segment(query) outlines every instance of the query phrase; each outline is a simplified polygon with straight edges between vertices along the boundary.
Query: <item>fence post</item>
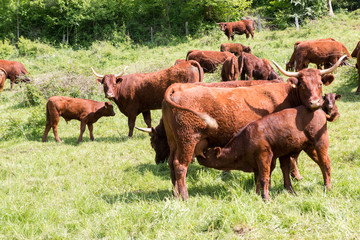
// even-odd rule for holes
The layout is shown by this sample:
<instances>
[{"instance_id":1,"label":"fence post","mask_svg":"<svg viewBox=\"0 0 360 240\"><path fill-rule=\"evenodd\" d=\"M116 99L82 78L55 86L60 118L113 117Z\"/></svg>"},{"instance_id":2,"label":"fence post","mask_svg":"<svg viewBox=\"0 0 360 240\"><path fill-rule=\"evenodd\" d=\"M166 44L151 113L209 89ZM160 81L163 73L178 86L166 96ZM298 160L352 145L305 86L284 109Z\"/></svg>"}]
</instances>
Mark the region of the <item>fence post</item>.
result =
<instances>
[{"instance_id":1,"label":"fence post","mask_svg":"<svg viewBox=\"0 0 360 240\"><path fill-rule=\"evenodd\" d=\"M261 25L260 14L258 14L258 29L260 33L261 31Z\"/></svg>"},{"instance_id":2,"label":"fence post","mask_svg":"<svg viewBox=\"0 0 360 240\"><path fill-rule=\"evenodd\" d=\"M299 30L298 16L299 15L295 14L295 21L296 29Z\"/></svg>"},{"instance_id":3,"label":"fence post","mask_svg":"<svg viewBox=\"0 0 360 240\"><path fill-rule=\"evenodd\" d=\"M227 15L227 22L229 22L229 15Z\"/></svg>"},{"instance_id":4,"label":"fence post","mask_svg":"<svg viewBox=\"0 0 360 240\"><path fill-rule=\"evenodd\" d=\"M153 42L153 27L151 27L151 42Z\"/></svg>"},{"instance_id":5,"label":"fence post","mask_svg":"<svg viewBox=\"0 0 360 240\"><path fill-rule=\"evenodd\" d=\"M187 20L185 24L186 36L188 36L188 24Z\"/></svg>"}]
</instances>

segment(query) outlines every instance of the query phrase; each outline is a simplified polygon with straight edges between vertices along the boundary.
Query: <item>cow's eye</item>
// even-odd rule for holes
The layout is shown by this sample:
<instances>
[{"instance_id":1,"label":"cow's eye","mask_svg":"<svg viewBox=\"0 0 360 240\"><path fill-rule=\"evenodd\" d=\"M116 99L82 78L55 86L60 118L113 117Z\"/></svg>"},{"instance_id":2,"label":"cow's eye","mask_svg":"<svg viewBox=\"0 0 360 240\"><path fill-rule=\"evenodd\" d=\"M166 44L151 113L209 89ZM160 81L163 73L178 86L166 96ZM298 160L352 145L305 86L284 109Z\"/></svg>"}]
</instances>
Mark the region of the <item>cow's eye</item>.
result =
<instances>
[{"instance_id":1,"label":"cow's eye","mask_svg":"<svg viewBox=\"0 0 360 240\"><path fill-rule=\"evenodd\" d=\"M321 88L323 84L321 82L318 87Z\"/></svg>"}]
</instances>

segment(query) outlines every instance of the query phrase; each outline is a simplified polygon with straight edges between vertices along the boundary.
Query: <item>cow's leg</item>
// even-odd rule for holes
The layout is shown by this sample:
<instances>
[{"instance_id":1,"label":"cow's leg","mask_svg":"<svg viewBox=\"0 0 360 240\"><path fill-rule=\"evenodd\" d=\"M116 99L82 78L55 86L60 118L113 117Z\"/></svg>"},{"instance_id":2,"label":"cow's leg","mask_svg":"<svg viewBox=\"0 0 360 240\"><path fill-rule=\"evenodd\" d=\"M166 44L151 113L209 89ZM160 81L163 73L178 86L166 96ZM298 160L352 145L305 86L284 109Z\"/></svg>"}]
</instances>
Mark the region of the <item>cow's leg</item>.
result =
<instances>
[{"instance_id":1,"label":"cow's leg","mask_svg":"<svg viewBox=\"0 0 360 240\"><path fill-rule=\"evenodd\" d=\"M245 33L246 35L247 40L250 36L251 35L247 32Z\"/></svg>"},{"instance_id":2,"label":"cow's leg","mask_svg":"<svg viewBox=\"0 0 360 240\"><path fill-rule=\"evenodd\" d=\"M128 137L132 137L134 128L135 126L136 119L136 115L134 116L128 116L128 124L129 130Z\"/></svg>"},{"instance_id":3,"label":"cow's leg","mask_svg":"<svg viewBox=\"0 0 360 240\"><path fill-rule=\"evenodd\" d=\"M303 178L300 174L297 166L297 162L299 154L295 154L290 157L291 161L290 162L290 170L291 176L295 179L299 181L303 179Z\"/></svg>"},{"instance_id":4,"label":"cow's leg","mask_svg":"<svg viewBox=\"0 0 360 240\"><path fill-rule=\"evenodd\" d=\"M360 92L360 69L357 63L356 65L358 69L359 80L358 81L358 87L356 91L356 94L359 94Z\"/></svg>"},{"instance_id":5,"label":"cow's leg","mask_svg":"<svg viewBox=\"0 0 360 240\"><path fill-rule=\"evenodd\" d=\"M12 91L13 90L13 86L16 81L16 77L17 76L13 75L11 76L10 77L10 85L11 83L10 90Z\"/></svg>"},{"instance_id":6,"label":"cow's leg","mask_svg":"<svg viewBox=\"0 0 360 240\"><path fill-rule=\"evenodd\" d=\"M261 194L260 185L259 174L258 169L255 169L254 172L254 176L256 191L256 192L259 196Z\"/></svg>"},{"instance_id":7,"label":"cow's leg","mask_svg":"<svg viewBox=\"0 0 360 240\"><path fill-rule=\"evenodd\" d=\"M93 124L92 123L88 123L87 125L90 133L90 140L93 141L94 141L93 130Z\"/></svg>"},{"instance_id":8,"label":"cow's leg","mask_svg":"<svg viewBox=\"0 0 360 240\"><path fill-rule=\"evenodd\" d=\"M321 148L306 150L306 152L310 158L316 162L319 166L322 172L324 181L324 184L327 190L330 191L331 189L331 174L330 159L327 152L327 147L321 147Z\"/></svg>"},{"instance_id":9,"label":"cow's leg","mask_svg":"<svg viewBox=\"0 0 360 240\"><path fill-rule=\"evenodd\" d=\"M247 80L252 80L253 76L253 69L251 68L246 71L247 76Z\"/></svg>"},{"instance_id":10,"label":"cow's leg","mask_svg":"<svg viewBox=\"0 0 360 240\"><path fill-rule=\"evenodd\" d=\"M148 128L151 128L151 115L150 110L148 111L142 112L143 117L145 122L146 123Z\"/></svg>"},{"instance_id":11,"label":"cow's leg","mask_svg":"<svg viewBox=\"0 0 360 240\"><path fill-rule=\"evenodd\" d=\"M58 131L57 130L60 117L61 116L57 113L55 113L50 120L50 125L52 126L54 135L56 141L59 142L61 141L58 135Z\"/></svg>"},{"instance_id":12,"label":"cow's leg","mask_svg":"<svg viewBox=\"0 0 360 240\"><path fill-rule=\"evenodd\" d=\"M284 186L288 191L290 193L295 194L291 181L290 176L291 155L287 155L279 158L281 170L282 170L283 178L284 182Z\"/></svg>"},{"instance_id":13,"label":"cow's leg","mask_svg":"<svg viewBox=\"0 0 360 240\"><path fill-rule=\"evenodd\" d=\"M260 184L262 189L262 196L265 201L269 201L270 200L269 193L269 184L271 168L271 163L273 156L272 152L267 151L270 149L266 149L262 151L261 151L258 156L256 161L257 161L259 177Z\"/></svg>"},{"instance_id":14,"label":"cow's leg","mask_svg":"<svg viewBox=\"0 0 360 240\"><path fill-rule=\"evenodd\" d=\"M45 142L46 142L48 133L50 131L51 127L50 123L47 123L46 126L43 136L42 141Z\"/></svg>"},{"instance_id":15,"label":"cow's leg","mask_svg":"<svg viewBox=\"0 0 360 240\"><path fill-rule=\"evenodd\" d=\"M78 140L78 142L82 142L82 137L84 132L86 128L86 123L87 122L81 121L80 130L80 134Z\"/></svg>"}]
</instances>

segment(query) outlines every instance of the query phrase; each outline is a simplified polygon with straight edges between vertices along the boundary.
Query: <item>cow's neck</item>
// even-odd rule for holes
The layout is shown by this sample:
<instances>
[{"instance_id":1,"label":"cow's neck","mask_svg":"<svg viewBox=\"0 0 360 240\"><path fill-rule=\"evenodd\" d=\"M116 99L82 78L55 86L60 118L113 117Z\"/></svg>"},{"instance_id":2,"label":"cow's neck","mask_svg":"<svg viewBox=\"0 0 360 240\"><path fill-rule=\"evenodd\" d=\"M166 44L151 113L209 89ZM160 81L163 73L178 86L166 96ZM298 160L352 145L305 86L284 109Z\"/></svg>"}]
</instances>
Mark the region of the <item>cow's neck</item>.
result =
<instances>
[{"instance_id":1,"label":"cow's neck","mask_svg":"<svg viewBox=\"0 0 360 240\"><path fill-rule=\"evenodd\" d=\"M289 85L288 88L289 86L289 92L288 96L291 98L289 99L292 107L296 107L302 105L303 105L301 101L299 92L299 88L294 88Z\"/></svg>"}]
</instances>

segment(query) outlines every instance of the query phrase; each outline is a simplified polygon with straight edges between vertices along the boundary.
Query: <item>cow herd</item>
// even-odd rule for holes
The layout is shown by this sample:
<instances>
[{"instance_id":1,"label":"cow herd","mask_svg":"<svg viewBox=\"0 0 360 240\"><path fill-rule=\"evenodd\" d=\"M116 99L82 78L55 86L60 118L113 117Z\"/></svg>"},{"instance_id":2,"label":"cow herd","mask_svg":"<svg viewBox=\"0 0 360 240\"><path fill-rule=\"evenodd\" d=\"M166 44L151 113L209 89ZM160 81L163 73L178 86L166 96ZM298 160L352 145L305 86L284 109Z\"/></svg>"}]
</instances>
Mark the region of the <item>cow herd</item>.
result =
<instances>
[{"instance_id":1,"label":"cow herd","mask_svg":"<svg viewBox=\"0 0 360 240\"><path fill-rule=\"evenodd\" d=\"M297 167L297 156L303 151L320 166L326 189L331 189L331 176L330 159L328 155L329 140L327 128L327 122L335 121L339 116L335 102L342 96L331 93L322 97L322 87L331 84L334 79L332 72L341 65L346 63L346 58L350 56L344 45L331 38L296 42L292 56L285 70L273 62L280 72L288 78L286 83L276 73L267 59L260 59L251 53L251 48L238 43L222 43L219 51L209 51L193 50L187 52L186 59L178 59L172 67L152 73L137 73L125 75L126 68L121 74L100 75L91 67L97 82L102 84L105 96L116 104L121 112L128 118L128 137L132 137L137 115L142 114L147 128L135 127L150 134L151 145L155 151L155 160L156 164L168 161L175 196L185 200L189 197L186 185L186 176L189 165L196 158L201 165L222 170L240 170L254 173L257 193L262 195L265 201L269 200L269 190L271 175L278 157L283 175L284 186L289 192L294 193L290 176L298 180L302 178ZM46 104L46 126L42 140L46 142L48 133L52 127L56 141L61 141L56 130L61 115L66 121L77 118L81 123L79 143L87 124L90 134L90 139L94 141L93 125L101 116L115 116L112 103L58 96L51 96ZM16 79L28 72L21 63L0 59L0 91L7 77L11 80L11 88ZM253 22L245 20L244 24L218 23L228 37L233 39L235 33L253 34ZM213 73L220 64L222 82L203 83L204 73ZM162 109L162 117L158 126L152 128L150 110ZM360 83L360 41L351 55L358 58L359 79ZM315 63L319 69L307 68L309 63ZM28 77L22 77L23 81L29 81ZM239 77L248 81L237 81Z\"/></svg>"}]
</instances>

